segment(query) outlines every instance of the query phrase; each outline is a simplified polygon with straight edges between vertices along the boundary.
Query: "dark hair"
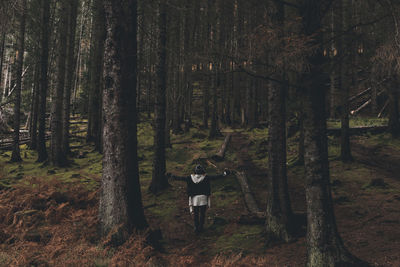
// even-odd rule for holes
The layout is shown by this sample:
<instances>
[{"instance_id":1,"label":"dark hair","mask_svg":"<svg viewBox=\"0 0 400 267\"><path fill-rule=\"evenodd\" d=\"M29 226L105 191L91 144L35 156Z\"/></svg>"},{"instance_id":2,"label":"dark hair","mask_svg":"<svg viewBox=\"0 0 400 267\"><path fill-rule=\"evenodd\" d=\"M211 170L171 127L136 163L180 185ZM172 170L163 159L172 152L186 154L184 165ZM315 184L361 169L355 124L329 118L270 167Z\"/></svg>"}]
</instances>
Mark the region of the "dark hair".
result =
<instances>
[{"instance_id":1,"label":"dark hair","mask_svg":"<svg viewBox=\"0 0 400 267\"><path fill-rule=\"evenodd\" d=\"M198 164L198 166L197 164L194 170L195 174L205 174L205 170L202 165Z\"/></svg>"}]
</instances>

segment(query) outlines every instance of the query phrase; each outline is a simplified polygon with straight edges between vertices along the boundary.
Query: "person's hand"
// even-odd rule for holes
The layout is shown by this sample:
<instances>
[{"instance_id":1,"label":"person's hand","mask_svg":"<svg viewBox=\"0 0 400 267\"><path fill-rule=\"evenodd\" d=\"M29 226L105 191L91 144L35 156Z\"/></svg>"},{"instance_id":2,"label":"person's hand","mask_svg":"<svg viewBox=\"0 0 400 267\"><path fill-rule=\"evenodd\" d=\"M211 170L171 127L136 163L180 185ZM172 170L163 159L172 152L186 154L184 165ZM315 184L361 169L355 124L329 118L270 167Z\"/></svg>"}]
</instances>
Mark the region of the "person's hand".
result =
<instances>
[{"instance_id":1,"label":"person's hand","mask_svg":"<svg viewBox=\"0 0 400 267\"><path fill-rule=\"evenodd\" d=\"M224 176L230 175L229 174L231 173L229 169L224 169L224 174L223 172Z\"/></svg>"}]
</instances>

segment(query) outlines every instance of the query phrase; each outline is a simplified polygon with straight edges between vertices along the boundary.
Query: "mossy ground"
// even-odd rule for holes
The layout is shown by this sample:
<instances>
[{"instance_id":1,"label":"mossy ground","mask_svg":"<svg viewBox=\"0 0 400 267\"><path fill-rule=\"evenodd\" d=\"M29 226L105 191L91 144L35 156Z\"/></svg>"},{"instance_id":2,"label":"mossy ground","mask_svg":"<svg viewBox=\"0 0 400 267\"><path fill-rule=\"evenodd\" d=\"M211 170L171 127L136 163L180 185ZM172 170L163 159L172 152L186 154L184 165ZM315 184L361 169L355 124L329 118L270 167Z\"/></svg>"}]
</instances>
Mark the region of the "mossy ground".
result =
<instances>
[{"instance_id":1,"label":"mossy ground","mask_svg":"<svg viewBox=\"0 0 400 267\"><path fill-rule=\"evenodd\" d=\"M211 208L207 211L206 232L198 236L193 233L193 225L187 203L186 184L173 180L170 187L156 197L148 192L152 172L153 134L151 124L143 122L138 127L138 148L141 187L146 216L151 226L162 229L165 252L157 256L174 265L190 265L247 264L266 266L300 266L304 265L306 249L304 236L287 245L279 244L269 248L266 244L263 235L264 228L262 224L248 225L239 223L241 216L248 216L238 182L233 175L213 182ZM400 262L397 251L400 238L399 221L400 182L395 174L397 169L390 164L400 160L400 141L392 139L389 134L367 135L352 138L354 163L342 163L338 157L340 153L339 140L329 136L329 152L332 192L339 229L347 247L356 255L372 263L387 265ZM266 151L267 129L240 130L227 128L222 132L234 132L231 143L224 162L215 162L208 160L219 148L224 138L209 140L207 130L195 128L182 135L171 135L172 148L167 148L167 170L177 175L189 175L198 160L203 160L209 173L217 173L225 168L245 170L261 210L265 207L266 173L268 158ZM0 190L11 193L19 188L26 194L31 190L35 196L45 184L56 184L55 190L65 194L72 194L72 189L78 185L88 192L86 196L99 190L101 175L101 155L94 151L92 146L77 141L72 144L73 154L69 168L54 168L48 165L35 163L37 154L22 146L23 163L9 163L11 152L0 152ZM90 202L89 208L82 209L75 200L75 204L55 204L54 213L63 215L61 223L45 222L30 228L39 231L52 227L64 228L76 232L88 233L86 239L77 239L67 244L76 248L70 250L66 247L50 256L60 260L72 258L74 263L84 261L93 266L106 266L132 253L133 243L129 243L119 250L105 250L93 236L95 226L83 226L95 222L97 211L97 202ZM288 175L293 209L298 213L304 213L306 209L304 190L304 169L296 164L299 135L295 135L288 140ZM49 250L59 236L55 234L48 243L40 243L27 250L25 241L17 239L13 245L0 245L0 266L15 261L17 254L44 259ZM366 187L372 178L382 178L388 184L384 187ZM48 214L28 206L15 211L29 211L47 218ZM390 165L373 164L374 157L381 158ZM74 127L83 132L84 126L76 123ZM86 223L82 216L87 216L93 220ZM85 254L81 250L91 251ZM35 251L30 254L25 251Z\"/></svg>"}]
</instances>

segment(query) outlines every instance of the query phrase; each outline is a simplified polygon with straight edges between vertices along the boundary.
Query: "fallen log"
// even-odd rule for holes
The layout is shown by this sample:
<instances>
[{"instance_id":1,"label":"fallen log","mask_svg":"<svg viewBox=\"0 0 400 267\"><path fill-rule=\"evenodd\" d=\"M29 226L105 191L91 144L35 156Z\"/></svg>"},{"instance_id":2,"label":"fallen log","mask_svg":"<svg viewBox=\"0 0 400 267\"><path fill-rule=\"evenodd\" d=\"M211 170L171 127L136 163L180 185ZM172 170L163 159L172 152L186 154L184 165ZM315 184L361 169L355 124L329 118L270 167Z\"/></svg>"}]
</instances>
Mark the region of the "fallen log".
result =
<instances>
[{"instance_id":1,"label":"fallen log","mask_svg":"<svg viewBox=\"0 0 400 267\"><path fill-rule=\"evenodd\" d=\"M356 95L353 96L348 99L349 103L350 102L362 96L367 93L371 90L371 87L370 87L365 90L361 92Z\"/></svg>"},{"instance_id":2,"label":"fallen log","mask_svg":"<svg viewBox=\"0 0 400 267\"><path fill-rule=\"evenodd\" d=\"M228 133L225 138L220 150L212 157L213 160L218 161L222 161L224 159L225 153L231 137L232 133Z\"/></svg>"},{"instance_id":3,"label":"fallen log","mask_svg":"<svg viewBox=\"0 0 400 267\"><path fill-rule=\"evenodd\" d=\"M260 210L254 197L250 189L245 173L236 171L235 173L241 187L245 202L247 208L249 212L256 216L260 218L265 218L265 213Z\"/></svg>"},{"instance_id":4,"label":"fallen log","mask_svg":"<svg viewBox=\"0 0 400 267\"><path fill-rule=\"evenodd\" d=\"M13 141L6 141L8 142L4 142L0 143L0 150L7 151L12 150L13 148ZM20 145L29 144L30 140L31 142L30 138L23 138L25 139L20 139L19 143ZM50 135L49 135L45 137L45 141L50 140Z\"/></svg>"},{"instance_id":5,"label":"fallen log","mask_svg":"<svg viewBox=\"0 0 400 267\"><path fill-rule=\"evenodd\" d=\"M372 101L370 98L368 101L363 104L358 108L356 110L352 110L350 113L351 115L355 115L356 114L370 104Z\"/></svg>"},{"instance_id":6,"label":"fallen log","mask_svg":"<svg viewBox=\"0 0 400 267\"><path fill-rule=\"evenodd\" d=\"M87 122L85 121L72 121L71 120L70 125L81 124L87 124Z\"/></svg>"},{"instance_id":7,"label":"fallen log","mask_svg":"<svg viewBox=\"0 0 400 267\"><path fill-rule=\"evenodd\" d=\"M371 104L372 100L373 99L370 99L368 100L359 107L357 109L350 111L350 114L353 115L357 114L360 111L366 107L370 104ZM377 96L379 96L385 91L382 91L378 93Z\"/></svg>"}]
</instances>

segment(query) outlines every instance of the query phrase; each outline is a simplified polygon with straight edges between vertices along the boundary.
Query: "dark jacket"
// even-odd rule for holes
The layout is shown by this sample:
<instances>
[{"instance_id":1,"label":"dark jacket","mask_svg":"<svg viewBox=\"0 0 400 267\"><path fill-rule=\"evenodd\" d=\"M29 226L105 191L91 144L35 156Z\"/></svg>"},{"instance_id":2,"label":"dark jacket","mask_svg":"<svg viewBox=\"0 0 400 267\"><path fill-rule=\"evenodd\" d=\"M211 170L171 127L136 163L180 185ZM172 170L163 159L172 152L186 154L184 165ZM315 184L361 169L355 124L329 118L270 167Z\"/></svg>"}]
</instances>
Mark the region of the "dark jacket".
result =
<instances>
[{"instance_id":1,"label":"dark jacket","mask_svg":"<svg viewBox=\"0 0 400 267\"><path fill-rule=\"evenodd\" d=\"M181 181L185 181L187 184L187 195L191 197L198 195L203 195L210 196L211 194L211 190L210 181L212 180L221 178L225 176L225 175L221 174L223 175L206 175L204 179L200 182L196 184L197 183L194 183L191 176L185 176L181 177L181 176L170 175L171 178L175 180Z\"/></svg>"}]
</instances>

